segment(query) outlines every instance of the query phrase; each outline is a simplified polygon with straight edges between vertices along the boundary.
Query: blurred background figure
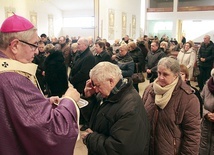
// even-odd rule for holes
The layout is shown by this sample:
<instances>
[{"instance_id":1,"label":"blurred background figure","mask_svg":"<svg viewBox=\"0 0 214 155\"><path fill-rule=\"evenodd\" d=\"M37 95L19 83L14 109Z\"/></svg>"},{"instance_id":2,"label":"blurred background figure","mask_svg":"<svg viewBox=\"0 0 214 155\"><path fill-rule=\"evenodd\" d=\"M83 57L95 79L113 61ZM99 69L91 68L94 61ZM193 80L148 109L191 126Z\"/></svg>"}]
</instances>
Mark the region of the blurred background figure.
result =
<instances>
[{"instance_id":1,"label":"blurred background figure","mask_svg":"<svg viewBox=\"0 0 214 155\"><path fill-rule=\"evenodd\" d=\"M164 41L163 40L160 44L160 50L161 48L166 55L167 56L171 56L171 50L169 49L168 42Z\"/></svg>"},{"instance_id":2,"label":"blurred background figure","mask_svg":"<svg viewBox=\"0 0 214 155\"><path fill-rule=\"evenodd\" d=\"M113 59L113 63L117 64L122 71L123 78L124 77L131 77L133 75L134 71L134 63L133 59L128 52L128 46L126 44L122 44L119 49L119 53L116 55L115 56Z\"/></svg>"},{"instance_id":3,"label":"blurred background figure","mask_svg":"<svg viewBox=\"0 0 214 155\"><path fill-rule=\"evenodd\" d=\"M49 53L44 63L45 69L45 78L47 85L48 96L57 96L62 97L62 96L66 91L68 88L68 81L66 67L64 60L64 58L61 51L55 51L54 46L51 44L47 44L44 52Z\"/></svg>"},{"instance_id":4,"label":"blurred background figure","mask_svg":"<svg viewBox=\"0 0 214 155\"><path fill-rule=\"evenodd\" d=\"M78 52L76 56L69 76L69 80L72 85L77 89L80 94L83 94L86 83L86 82L89 78L89 71L93 68L95 64L95 60L94 56L90 50L89 43L87 38L79 38L77 42L78 46L77 47ZM88 122L89 118L83 116L80 110L80 124L83 125L83 126L79 129L83 131L87 129L88 125ZM90 109L89 110L90 112Z\"/></svg>"},{"instance_id":5,"label":"blurred background figure","mask_svg":"<svg viewBox=\"0 0 214 155\"><path fill-rule=\"evenodd\" d=\"M111 56L107 53L106 48L106 46L104 42L100 41L99 41L95 43L95 56L94 54L95 58L95 64L98 64L99 62L106 61L111 62Z\"/></svg>"},{"instance_id":6,"label":"blurred background figure","mask_svg":"<svg viewBox=\"0 0 214 155\"><path fill-rule=\"evenodd\" d=\"M88 41L90 50L94 56L95 52L94 40L92 36L90 36L89 38L88 36Z\"/></svg>"},{"instance_id":7,"label":"blurred background figure","mask_svg":"<svg viewBox=\"0 0 214 155\"><path fill-rule=\"evenodd\" d=\"M136 43L132 41L133 42L129 42L128 44L129 54L132 58L134 62L134 73L141 72L143 71L143 66L145 66L145 58L141 51L141 50L139 47L138 48ZM139 92L139 90L138 83L134 83L136 84L133 84L134 88Z\"/></svg>"},{"instance_id":8,"label":"blurred background figure","mask_svg":"<svg viewBox=\"0 0 214 155\"><path fill-rule=\"evenodd\" d=\"M123 39L123 43L124 41L127 45L129 43L129 39L130 41L129 35L125 35Z\"/></svg>"},{"instance_id":9,"label":"blurred background figure","mask_svg":"<svg viewBox=\"0 0 214 155\"><path fill-rule=\"evenodd\" d=\"M114 55L119 52L120 43L120 39L115 39L115 40L112 46L113 50L113 55Z\"/></svg>"},{"instance_id":10,"label":"blurred background figure","mask_svg":"<svg viewBox=\"0 0 214 155\"><path fill-rule=\"evenodd\" d=\"M200 73L198 77L198 84L201 92L201 89L202 91L204 85L209 78L210 77L210 73L213 67L214 53L214 45L212 41L211 42L210 37L209 35L205 35L204 38L204 43L203 41L199 50L198 55L199 64L198 64L200 71Z\"/></svg>"},{"instance_id":11,"label":"blurred background figure","mask_svg":"<svg viewBox=\"0 0 214 155\"><path fill-rule=\"evenodd\" d=\"M184 45L186 43L186 39L185 36L182 36L181 43Z\"/></svg>"},{"instance_id":12,"label":"blurred background figure","mask_svg":"<svg viewBox=\"0 0 214 155\"><path fill-rule=\"evenodd\" d=\"M192 47L192 44L188 42L187 41L184 45L184 46L180 51L177 56L177 60L179 61L179 64L183 64L184 65L188 68L189 74L188 80L190 81L193 76L193 70L196 60L196 54Z\"/></svg>"},{"instance_id":13,"label":"blurred background figure","mask_svg":"<svg viewBox=\"0 0 214 155\"><path fill-rule=\"evenodd\" d=\"M50 41L46 34L45 35L44 33L40 35L40 40L44 42L45 46L46 45L50 43Z\"/></svg>"},{"instance_id":14,"label":"blurred background figure","mask_svg":"<svg viewBox=\"0 0 214 155\"><path fill-rule=\"evenodd\" d=\"M66 70L68 73L69 75L70 71L70 69L69 65L70 67L71 57L71 53L70 44L66 42L66 37L65 36L61 36L60 38L59 36L59 43L61 46L61 51L63 55L65 60Z\"/></svg>"},{"instance_id":15,"label":"blurred background figure","mask_svg":"<svg viewBox=\"0 0 214 155\"><path fill-rule=\"evenodd\" d=\"M76 57L78 53L78 44L76 43L72 43L71 46L71 57L70 68L72 69L73 66L75 62Z\"/></svg>"},{"instance_id":16,"label":"blurred background figure","mask_svg":"<svg viewBox=\"0 0 214 155\"><path fill-rule=\"evenodd\" d=\"M52 37L51 40L51 42L54 46L59 43L57 38L56 37Z\"/></svg>"},{"instance_id":17,"label":"blurred background figure","mask_svg":"<svg viewBox=\"0 0 214 155\"><path fill-rule=\"evenodd\" d=\"M45 47L45 43L43 41L39 41L38 44L38 48L39 52L38 55L35 56L33 62L34 63L38 65L36 73L36 76L39 83L41 89L44 95L48 94L47 93L46 86L45 76L44 73L45 69L44 64L46 58Z\"/></svg>"},{"instance_id":18,"label":"blurred background figure","mask_svg":"<svg viewBox=\"0 0 214 155\"><path fill-rule=\"evenodd\" d=\"M200 155L213 155L214 149L214 110L214 69L212 69L211 72L211 76L206 83L201 93L204 103L204 109L202 122L201 131L201 136L200 151Z\"/></svg>"},{"instance_id":19,"label":"blurred background figure","mask_svg":"<svg viewBox=\"0 0 214 155\"><path fill-rule=\"evenodd\" d=\"M147 78L150 82L151 84L157 77L157 67L158 61L162 58L166 56L166 54L160 49L159 44L160 46L159 41L154 40L153 42L152 40L151 47L151 51L148 52L146 59L146 68Z\"/></svg>"},{"instance_id":20,"label":"blurred background figure","mask_svg":"<svg viewBox=\"0 0 214 155\"><path fill-rule=\"evenodd\" d=\"M189 80L189 71L187 67L185 65L181 64L180 67L180 73L181 79L185 82L191 87L193 92L197 97L199 99L200 105L200 115L202 119L203 113L203 101L201 97L200 93L198 89L192 86Z\"/></svg>"}]
</instances>

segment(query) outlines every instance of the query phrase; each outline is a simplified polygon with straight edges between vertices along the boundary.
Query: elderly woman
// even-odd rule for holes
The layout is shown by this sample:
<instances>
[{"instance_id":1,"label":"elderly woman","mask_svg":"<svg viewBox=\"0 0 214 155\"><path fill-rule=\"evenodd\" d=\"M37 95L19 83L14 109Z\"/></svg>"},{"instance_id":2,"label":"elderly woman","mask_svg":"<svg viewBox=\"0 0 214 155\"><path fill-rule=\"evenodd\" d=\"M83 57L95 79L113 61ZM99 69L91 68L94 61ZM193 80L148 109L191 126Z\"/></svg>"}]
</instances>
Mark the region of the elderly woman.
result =
<instances>
[{"instance_id":1,"label":"elderly woman","mask_svg":"<svg viewBox=\"0 0 214 155\"><path fill-rule=\"evenodd\" d=\"M212 69L211 72L211 76L204 87L201 93L202 98L204 102L204 110L203 115L204 115L202 120L201 135L200 154L201 155L213 155L214 151L214 146L213 148L214 142L214 69Z\"/></svg>"},{"instance_id":2,"label":"elderly woman","mask_svg":"<svg viewBox=\"0 0 214 155\"><path fill-rule=\"evenodd\" d=\"M83 132L81 136L85 145L87 146L89 155L114 155L118 154L123 155L148 155L149 129L149 124L147 115L141 99L139 95L132 85L132 80L129 78L123 78L122 73L118 66L109 62L99 62L90 72L90 78L87 82L84 91L85 97L89 98L95 98L92 102L94 106L92 114L90 118L89 128L84 132Z\"/></svg>"},{"instance_id":3,"label":"elderly woman","mask_svg":"<svg viewBox=\"0 0 214 155\"><path fill-rule=\"evenodd\" d=\"M190 81L193 76L193 70L196 60L196 54L192 47L192 44L188 42L184 44L184 48L181 49L177 56L177 60L179 61L179 64L183 64L183 65L187 66L187 67L189 71L189 76L188 80Z\"/></svg>"},{"instance_id":4,"label":"elderly woman","mask_svg":"<svg viewBox=\"0 0 214 155\"><path fill-rule=\"evenodd\" d=\"M180 73L180 67L178 61L173 58L169 57L165 57L160 60L157 65L158 69L158 78L146 88L142 98L144 102L146 110L148 114L151 126L150 139L150 155L156 155L189 154L194 155L198 154L199 149L200 133L200 106L199 102L197 98L193 93L191 88L183 81L181 79L179 75Z\"/></svg>"}]
</instances>

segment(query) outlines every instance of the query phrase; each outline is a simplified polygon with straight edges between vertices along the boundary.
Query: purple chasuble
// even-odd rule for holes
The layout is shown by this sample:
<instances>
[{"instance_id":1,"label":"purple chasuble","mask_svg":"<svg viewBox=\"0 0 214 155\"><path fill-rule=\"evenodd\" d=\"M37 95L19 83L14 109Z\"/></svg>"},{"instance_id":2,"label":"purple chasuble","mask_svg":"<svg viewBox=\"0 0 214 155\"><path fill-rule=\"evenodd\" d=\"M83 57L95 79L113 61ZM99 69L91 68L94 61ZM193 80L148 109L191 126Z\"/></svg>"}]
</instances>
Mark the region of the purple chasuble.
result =
<instances>
[{"instance_id":1,"label":"purple chasuble","mask_svg":"<svg viewBox=\"0 0 214 155\"><path fill-rule=\"evenodd\" d=\"M45 98L38 88L27 78L15 72L2 72L0 71L0 132L0 154L3 155L72 155L73 153L78 134L78 124L77 111L75 106L71 99L64 98L61 100L59 106L55 106L51 104L48 98ZM0 51L0 59L7 57ZM0 64L2 66L4 66L8 63L3 63L5 64Z\"/></svg>"}]
</instances>

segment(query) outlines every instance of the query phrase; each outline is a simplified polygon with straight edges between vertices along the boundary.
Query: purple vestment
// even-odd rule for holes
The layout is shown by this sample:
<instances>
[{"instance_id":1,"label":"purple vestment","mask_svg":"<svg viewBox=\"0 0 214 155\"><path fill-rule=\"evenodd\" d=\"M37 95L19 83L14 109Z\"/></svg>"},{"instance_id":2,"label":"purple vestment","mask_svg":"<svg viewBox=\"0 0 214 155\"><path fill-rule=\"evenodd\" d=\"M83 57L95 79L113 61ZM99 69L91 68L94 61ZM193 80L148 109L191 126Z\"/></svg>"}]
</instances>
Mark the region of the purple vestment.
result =
<instances>
[{"instance_id":1,"label":"purple vestment","mask_svg":"<svg viewBox=\"0 0 214 155\"><path fill-rule=\"evenodd\" d=\"M14 72L0 72L0 155L72 155L73 153L78 134L78 124L77 113L76 108L74 104L71 100L66 98L62 99L58 107L54 107L50 103L49 99L45 98L41 93L39 89L26 77ZM0 59L6 56L0 52Z\"/></svg>"}]
</instances>

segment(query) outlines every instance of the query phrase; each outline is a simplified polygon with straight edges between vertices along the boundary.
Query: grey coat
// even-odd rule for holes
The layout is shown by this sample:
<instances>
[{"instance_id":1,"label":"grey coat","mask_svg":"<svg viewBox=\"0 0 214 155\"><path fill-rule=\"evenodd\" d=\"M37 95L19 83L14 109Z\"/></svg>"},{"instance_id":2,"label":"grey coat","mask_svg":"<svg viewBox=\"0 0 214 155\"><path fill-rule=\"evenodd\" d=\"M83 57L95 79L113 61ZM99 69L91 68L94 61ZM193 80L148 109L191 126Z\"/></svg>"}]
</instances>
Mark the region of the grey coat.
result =
<instances>
[{"instance_id":1,"label":"grey coat","mask_svg":"<svg viewBox=\"0 0 214 155\"><path fill-rule=\"evenodd\" d=\"M214 95L211 94L208 88L207 84L206 84L203 89L201 93L202 98L204 101L204 109L203 114L204 116L202 120L201 131L201 136L200 151L200 155L213 155L214 153L214 122L210 122L210 121L206 119L205 115L209 112L214 112Z\"/></svg>"}]
</instances>

